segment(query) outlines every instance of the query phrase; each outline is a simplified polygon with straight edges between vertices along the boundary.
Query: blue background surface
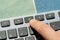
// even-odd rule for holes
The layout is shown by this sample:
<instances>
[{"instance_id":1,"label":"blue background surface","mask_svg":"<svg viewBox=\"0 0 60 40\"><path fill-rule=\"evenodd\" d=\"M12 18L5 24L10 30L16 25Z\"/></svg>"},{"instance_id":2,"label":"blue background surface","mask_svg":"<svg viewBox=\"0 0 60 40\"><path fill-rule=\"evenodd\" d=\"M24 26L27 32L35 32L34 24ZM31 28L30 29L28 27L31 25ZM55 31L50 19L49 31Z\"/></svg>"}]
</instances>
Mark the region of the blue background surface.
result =
<instances>
[{"instance_id":1,"label":"blue background surface","mask_svg":"<svg viewBox=\"0 0 60 40\"><path fill-rule=\"evenodd\" d=\"M60 10L60 0L34 0L36 5L36 8L38 13L43 12L56 10Z\"/></svg>"}]
</instances>

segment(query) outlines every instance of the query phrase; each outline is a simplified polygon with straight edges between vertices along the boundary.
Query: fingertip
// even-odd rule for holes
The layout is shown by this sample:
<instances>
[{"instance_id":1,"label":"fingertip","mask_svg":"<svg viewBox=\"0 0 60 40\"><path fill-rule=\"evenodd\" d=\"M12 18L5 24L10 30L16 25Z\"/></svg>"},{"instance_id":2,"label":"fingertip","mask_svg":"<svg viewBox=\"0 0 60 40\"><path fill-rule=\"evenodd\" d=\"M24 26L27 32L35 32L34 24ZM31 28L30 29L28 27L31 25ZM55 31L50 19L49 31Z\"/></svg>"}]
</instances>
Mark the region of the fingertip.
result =
<instances>
[{"instance_id":1,"label":"fingertip","mask_svg":"<svg viewBox=\"0 0 60 40\"><path fill-rule=\"evenodd\" d=\"M31 19L29 23L31 26L36 20L35 19Z\"/></svg>"}]
</instances>

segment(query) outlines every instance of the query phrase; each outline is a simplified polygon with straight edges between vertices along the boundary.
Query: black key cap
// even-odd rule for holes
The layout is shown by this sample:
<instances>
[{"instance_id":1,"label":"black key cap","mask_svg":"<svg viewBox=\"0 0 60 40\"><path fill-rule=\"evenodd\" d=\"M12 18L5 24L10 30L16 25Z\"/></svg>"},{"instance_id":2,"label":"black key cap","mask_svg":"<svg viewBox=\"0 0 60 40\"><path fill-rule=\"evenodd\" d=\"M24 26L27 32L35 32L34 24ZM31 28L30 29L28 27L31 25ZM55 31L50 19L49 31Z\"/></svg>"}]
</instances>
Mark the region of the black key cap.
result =
<instances>
[{"instance_id":1,"label":"black key cap","mask_svg":"<svg viewBox=\"0 0 60 40\"><path fill-rule=\"evenodd\" d=\"M21 27L23 28L18 28L19 36L21 37L28 36L28 32L27 27Z\"/></svg>"},{"instance_id":2,"label":"black key cap","mask_svg":"<svg viewBox=\"0 0 60 40\"><path fill-rule=\"evenodd\" d=\"M9 39L16 38L17 38L17 30L16 29L12 29L7 31L8 33L8 35Z\"/></svg>"},{"instance_id":3,"label":"black key cap","mask_svg":"<svg viewBox=\"0 0 60 40\"><path fill-rule=\"evenodd\" d=\"M46 14L46 19L48 20L56 18L55 17L54 13L48 13L50 14Z\"/></svg>"},{"instance_id":4,"label":"black key cap","mask_svg":"<svg viewBox=\"0 0 60 40\"><path fill-rule=\"evenodd\" d=\"M60 21L56 21L58 22L51 22L50 24L53 29L57 31L58 30L60 30Z\"/></svg>"},{"instance_id":5,"label":"black key cap","mask_svg":"<svg viewBox=\"0 0 60 40\"><path fill-rule=\"evenodd\" d=\"M14 39L17 40L24 40L24 38L16 38L18 39Z\"/></svg>"},{"instance_id":6,"label":"black key cap","mask_svg":"<svg viewBox=\"0 0 60 40\"><path fill-rule=\"evenodd\" d=\"M35 34L36 38L36 40L46 40L39 34Z\"/></svg>"},{"instance_id":7,"label":"black key cap","mask_svg":"<svg viewBox=\"0 0 60 40\"><path fill-rule=\"evenodd\" d=\"M32 18L33 20L33 16L29 16L31 17L25 17L24 20L25 18L25 23L28 23Z\"/></svg>"},{"instance_id":8,"label":"black key cap","mask_svg":"<svg viewBox=\"0 0 60 40\"><path fill-rule=\"evenodd\" d=\"M60 16L60 12L58 12L59 18Z\"/></svg>"},{"instance_id":9,"label":"black key cap","mask_svg":"<svg viewBox=\"0 0 60 40\"><path fill-rule=\"evenodd\" d=\"M0 40L6 40L7 39L6 32L7 31L0 31Z\"/></svg>"},{"instance_id":10,"label":"black key cap","mask_svg":"<svg viewBox=\"0 0 60 40\"><path fill-rule=\"evenodd\" d=\"M20 19L14 19L14 24L17 25L23 24L23 18L18 18Z\"/></svg>"},{"instance_id":11,"label":"black key cap","mask_svg":"<svg viewBox=\"0 0 60 40\"><path fill-rule=\"evenodd\" d=\"M33 36L29 36L31 37L26 37L25 40L35 40L35 37Z\"/></svg>"},{"instance_id":12,"label":"black key cap","mask_svg":"<svg viewBox=\"0 0 60 40\"><path fill-rule=\"evenodd\" d=\"M34 33L32 28L30 27L29 26L29 31L32 36Z\"/></svg>"},{"instance_id":13,"label":"black key cap","mask_svg":"<svg viewBox=\"0 0 60 40\"><path fill-rule=\"evenodd\" d=\"M36 19L40 21L43 21L44 19L44 15L36 15L35 18Z\"/></svg>"},{"instance_id":14,"label":"black key cap","mask_svg":"<svg viewBox=\"0 0 60 40\"><path fill-rule=\"evenodd\" d=\"M10 21L8 20L4 21L2 21L1 24L2 27L6 27L10 26Z\"/></svg>"},{"instance_id":15,"label":"black key cap","mask_svg":"<svg viewBox=\"0 0 60 40\"><path fill-rule=\"evenodd\" d=\"M35 29L31 28L32 29L31 32L32 30L31 34L32 33L35 35L36 39L37 40L45 40Z\"/></svg>"}]
</instances>

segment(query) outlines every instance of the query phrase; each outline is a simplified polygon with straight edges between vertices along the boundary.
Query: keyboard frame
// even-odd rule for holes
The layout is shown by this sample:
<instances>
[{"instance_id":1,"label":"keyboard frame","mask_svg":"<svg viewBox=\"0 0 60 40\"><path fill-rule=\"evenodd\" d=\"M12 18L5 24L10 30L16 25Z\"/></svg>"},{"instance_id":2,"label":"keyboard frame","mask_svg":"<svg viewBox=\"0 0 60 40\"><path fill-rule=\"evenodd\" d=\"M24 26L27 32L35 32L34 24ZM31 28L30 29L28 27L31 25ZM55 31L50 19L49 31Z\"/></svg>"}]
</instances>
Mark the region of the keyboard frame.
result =
<instances>
[{"instance_id":1,"label":"keyboard frame","mask_svg":"<svg viewBox=\"0 0 60 40\"><path fill-rule=\"evenodd\" d=\"M17 29L22 27L27 27L28 30L29 24L30 23L25 23L24 18L25 17L33 16L33 18L35 19L34 15L35 16L36 15L44 15L44 19L46 19L42 22L50 24L49 23L51 22L60 21L60 19L58 13L60 10L55 10L57 11L52 11L40 13L36 14L38 13L31 15L26 16L28 15L24 16L22 16L10 18L4 19L0 19L0 31L5 31L5 29L7 34L7 30L13 29ZM10 20L10 27L6 27L2 28L1 25L1 21L5 21L6 20ZM24 23L20 25L15 25L14 23L14 19L18 19L16 18L23 18ZM55 19L47 20L45 14L49 14L50 13L54 13L55 15ZM20 38L19 35L18 30L17 30L18 38ZM28 36L32 36L29 34L29 29L28 32ZM7 36L7 40L10 40L8 37L8 34ZM25 38L24 36L23 38ZM14 39L10 39L12 40Z\"/></svg>"}]
</instances>

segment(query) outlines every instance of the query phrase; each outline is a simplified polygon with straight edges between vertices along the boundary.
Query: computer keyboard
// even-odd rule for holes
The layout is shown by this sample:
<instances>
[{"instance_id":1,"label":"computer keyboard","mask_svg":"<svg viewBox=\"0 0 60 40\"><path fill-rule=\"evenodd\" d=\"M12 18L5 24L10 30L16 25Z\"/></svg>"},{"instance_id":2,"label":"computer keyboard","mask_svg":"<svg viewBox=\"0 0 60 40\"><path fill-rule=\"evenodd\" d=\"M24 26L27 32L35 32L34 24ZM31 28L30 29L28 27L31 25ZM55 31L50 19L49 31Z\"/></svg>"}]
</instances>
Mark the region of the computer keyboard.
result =
<instances>
[{"instance_id":1,"label":"computer keyboard","mask_svg":"<svg viewBox=\"0 0 60 40\"><path fill-rule=\"evenodd\" d=\"M30 27L29 22L31 19L35 19L43 22L46 23L52 27L55 31L60 30L60 10L58 10L56 11L45 12L43 13L37 14L26 16L21 17L17 17L5 19L1 19L0 22L0 40L45 40L42 36L37 33L37 31Z\"/></svg>"}]
</instances>

